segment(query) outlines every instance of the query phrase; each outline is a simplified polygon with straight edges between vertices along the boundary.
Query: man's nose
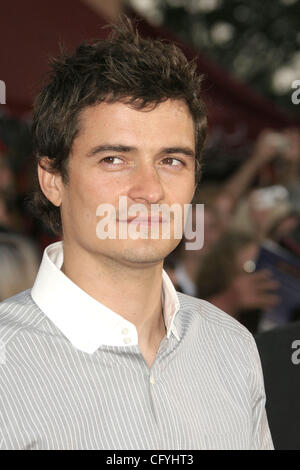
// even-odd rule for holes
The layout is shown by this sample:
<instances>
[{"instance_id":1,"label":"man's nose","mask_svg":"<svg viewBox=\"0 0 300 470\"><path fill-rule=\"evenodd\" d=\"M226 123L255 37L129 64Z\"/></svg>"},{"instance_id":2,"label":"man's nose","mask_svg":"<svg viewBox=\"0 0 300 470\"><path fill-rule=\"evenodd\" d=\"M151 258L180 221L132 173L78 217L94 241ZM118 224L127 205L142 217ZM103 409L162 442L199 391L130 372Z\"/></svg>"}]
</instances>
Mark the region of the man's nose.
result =
<instances>
[{"instance_id":1,"label":"man's nose","mask_svg":"<svg viewBox=\"0 0 300 470\"><path fill-rule=\"evenodd\" d=\"M145 202L151 204L158 203L163 200L164 196L164 191L160 176L158 171L153 165L149 164L145 164L138 167L132 176L132 184L128 193L128 197L135 201L138 200L138 202Z\"/></svg>"}]
</instances>

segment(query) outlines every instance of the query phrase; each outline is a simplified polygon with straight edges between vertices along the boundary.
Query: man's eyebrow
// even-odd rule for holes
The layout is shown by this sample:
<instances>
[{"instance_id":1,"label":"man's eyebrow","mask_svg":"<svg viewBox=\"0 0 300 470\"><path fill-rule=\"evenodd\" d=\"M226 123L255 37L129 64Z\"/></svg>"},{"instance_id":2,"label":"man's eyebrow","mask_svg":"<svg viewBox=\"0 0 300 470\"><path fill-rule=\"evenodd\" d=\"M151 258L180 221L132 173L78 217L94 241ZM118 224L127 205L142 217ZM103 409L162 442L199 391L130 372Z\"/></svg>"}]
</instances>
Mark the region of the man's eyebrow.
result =
<instances>
[{"instance_id":1,"label":"man's eyebrow","mask_svg":"<svg viewBox=\"0 0 300 470\"><path fill-rule=\"evenodd\" d=\"M99 153L107 151L120 152L129 152L137 149L136 147L121 145L98 145L90 150L87 155L89 157L91 157Z\"/></svg>"},{"instance_id":2,"label":"man's eyebrow","mask_svg":"<svg viewBox=\"0 0 300 470\"><path fill-rule=\"evenodd\" d=\"M102 152L110 151L115 152L123 152L138 151L137 147L129 146L120 144L116 145L99 145L93 148L88 152L87 156L90 157L94 156ZM195 157L195 152L191 148L187 147L175 146L177 147L167 147L160 149L159 153L164 154L181 154L192 157Z\"/></svg>"},{"instance_id":3,"label":"man's eyebrow","mask_svg":"<svg viewBox=\"0 0 300 470\"><path fill-rule=\"evenodd\" d=\"M161 153L174 154L172 153L183 154L187 156L195 157L195 153L191 148L187 147L166 147L168 148L163 148L161 151Z\"/></svg>"}]
</instances>

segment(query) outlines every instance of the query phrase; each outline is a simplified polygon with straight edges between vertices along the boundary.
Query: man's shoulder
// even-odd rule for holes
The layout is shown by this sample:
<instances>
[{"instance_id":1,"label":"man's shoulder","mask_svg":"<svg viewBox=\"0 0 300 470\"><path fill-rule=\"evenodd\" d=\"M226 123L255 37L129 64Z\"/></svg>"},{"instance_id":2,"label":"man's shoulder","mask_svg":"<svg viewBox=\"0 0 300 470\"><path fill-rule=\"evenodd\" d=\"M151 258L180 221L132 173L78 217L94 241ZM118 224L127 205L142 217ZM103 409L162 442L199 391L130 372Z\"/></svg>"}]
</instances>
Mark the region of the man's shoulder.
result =
<instances>
[{"instance_id":1,"label":"man's shoulder","mask_svg":"<svg viewBox=\"0 0 300 470\"><path fill-rule=\"evenodd\" d=\"M0 302L0 339L1 343L7 344L16 334L22 330L35 327L44 317L41 311L31 297L31 289L28 289Z\"/></svg>"},{"instance_id":2,"label":"man's shoulder","mask_svg":"<svg viewBox=\"0 0 300 470\"><path fill-rule=\"evenodd\" d=\"M202 328L213 331L215 333L220 333L232 336L240 337L242 339L253 343L254 339L250 331L237 320L219 308L207 301L179 292L177 293L180 304L180 308L182 315L182 319L185 323L188 317L192 317L192 320L199 324Z\"/></svg>"}]
</instances>

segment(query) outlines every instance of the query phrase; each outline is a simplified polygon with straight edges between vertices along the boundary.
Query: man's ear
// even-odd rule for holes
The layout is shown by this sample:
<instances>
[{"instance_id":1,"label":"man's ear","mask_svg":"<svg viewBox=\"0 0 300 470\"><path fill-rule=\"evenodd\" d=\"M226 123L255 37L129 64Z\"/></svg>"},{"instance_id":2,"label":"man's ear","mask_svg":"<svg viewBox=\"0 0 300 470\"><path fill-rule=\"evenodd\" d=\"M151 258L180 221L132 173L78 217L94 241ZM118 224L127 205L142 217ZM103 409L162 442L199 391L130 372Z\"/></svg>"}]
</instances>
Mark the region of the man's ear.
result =
<instances>
[{"instance_id":1,"label":"man's ear","mask_svg":"<svg viewBox=\"0 0 300 470\"><path fill-rule=\"evenodd\" d=\"M43 193L48 200L58 207L61 205L62 199L62 190L63 186L62 179L60 174L51 170L51 166L50 161L48 157L42 157L40 162L38 164L38 177L40 186Z\"/></svg>"}]
</instances>

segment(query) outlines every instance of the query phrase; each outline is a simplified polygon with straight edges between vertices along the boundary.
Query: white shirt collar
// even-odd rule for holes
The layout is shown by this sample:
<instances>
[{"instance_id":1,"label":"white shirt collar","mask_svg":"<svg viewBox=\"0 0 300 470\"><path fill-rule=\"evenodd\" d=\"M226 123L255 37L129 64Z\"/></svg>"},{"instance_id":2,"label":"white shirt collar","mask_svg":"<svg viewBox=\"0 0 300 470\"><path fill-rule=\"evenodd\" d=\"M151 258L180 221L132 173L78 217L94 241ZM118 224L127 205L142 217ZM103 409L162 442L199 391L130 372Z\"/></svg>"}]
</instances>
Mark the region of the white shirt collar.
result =
<instances>
[{"instance_id":1,"label":"white shirt collar","mask_svg":"<svg viewBox=\"0 0 300 470\"><path fill-rule=\"evenodd\" d=\"M31 295L34 301L48 318L55 324L76 348L88 353L94 353L101 345L120 346L130 346L138 344L138 337L135 325L99 302L84 291L61 271L63 260L63 242L59 241L50 245L45 249L42 260L35 282L31 291ZM167 273L163 269L162 274L162 298L164 318L168 339L172 332L178 341L179 339L178 333L173 319L181 306L175 289Z\"/></svg>"}]
</instances>

